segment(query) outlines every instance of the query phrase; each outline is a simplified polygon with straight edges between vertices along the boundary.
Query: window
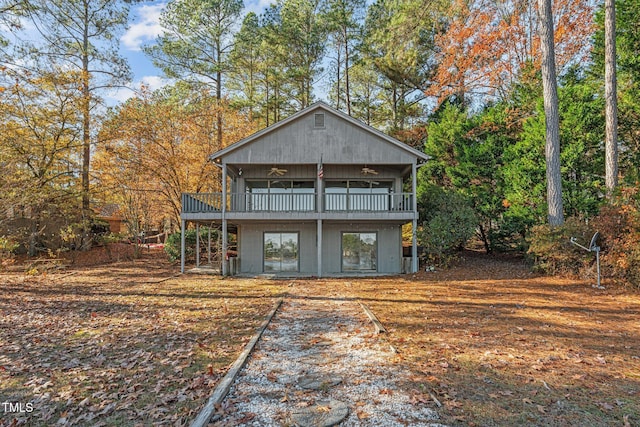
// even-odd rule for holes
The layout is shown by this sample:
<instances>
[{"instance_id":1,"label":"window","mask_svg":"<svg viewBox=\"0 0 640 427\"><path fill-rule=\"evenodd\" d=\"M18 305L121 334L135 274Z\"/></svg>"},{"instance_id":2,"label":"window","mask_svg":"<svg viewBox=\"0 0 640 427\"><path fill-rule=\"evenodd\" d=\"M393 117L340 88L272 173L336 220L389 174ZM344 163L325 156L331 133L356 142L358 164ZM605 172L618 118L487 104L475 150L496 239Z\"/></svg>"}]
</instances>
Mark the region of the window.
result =
<instances>
[{"instance_id":1,"label":"window","mask_svg":"<svg viewBox=\"0 0 640 427\"><path fill-rule=\"evenodd\" d=\"M342 271L377 271L377 234L374 232L361 233L349 232L342 233Z\"/></svg>"},{"instance_id":2,"label":"window","mask_svg":"<svg viewBox=\"0 0 640 427\"><path fill-rule=\"evenodd\" d=\"M316 113L314 116L314 128L324 128L325 126L325 114L323 113Z\"/></svg>"},{"instance_id":3,"label":"window","mask_svg":"<svg viewBox=\"0 0 640 427\"><path fill-rule=\"evenodd\" d=\"M392 182L388 181L356 180L343 181L327 181L325 184L325 210L330 211L387 211L390 207L390 197L392 193Z\"/></svg>"},{"instance_id":4,"label":"window","mask_svg":"<svg viewBox=\"0 0 640 427\"><path fill-rule=\"evenodd\" d=\"M311 181L299 181L280 179L279 180L257 181L247 181L246 187L249 211L315 211L315 182Z\"/></svg>"},{"instance_id":5,"label":"window","mask_svg":"<svg viewBox=\"0 0 640 427\"><path fill-rule=\"evenodd\" d=\"M294 272L299 271L298 258L298 233L279 233L266 232L264 235L264 272Z\"/></svg>"}]
</instances>

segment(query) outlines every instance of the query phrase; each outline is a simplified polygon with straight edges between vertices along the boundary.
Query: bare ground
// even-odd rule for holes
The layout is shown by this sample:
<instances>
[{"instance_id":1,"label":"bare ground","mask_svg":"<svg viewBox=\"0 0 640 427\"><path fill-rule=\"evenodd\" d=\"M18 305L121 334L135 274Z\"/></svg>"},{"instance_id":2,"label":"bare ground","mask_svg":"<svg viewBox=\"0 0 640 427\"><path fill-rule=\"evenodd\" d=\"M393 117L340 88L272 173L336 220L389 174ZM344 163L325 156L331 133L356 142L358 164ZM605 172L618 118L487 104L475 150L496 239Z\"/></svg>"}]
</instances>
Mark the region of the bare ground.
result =
<instances>
[{"instance_id":1,"label":"bare ground","mask_svg":"<svg viewBox=\"0 0 640 427\"><path fill-rule=\"evenodd\" d=\"M257 279L224 279L189 275L174 277L177 268L148 253L143 259L49 274L0 273L0 402L31 403L34 411L7 411L0 407L0 425L186 425L196 414L210 392L259 325L277 297L366 302L390 332L381 339L399 350L393 361L407 373L401 386L417 402L439 412L440 422L448 425L640 426L640 297L637 292L605 283L606 290L592 289L590 282L535 276L520 262L468 254L465 260L450 270L389 278L268 281Z\"/></svg>"},{"instance_id":2,"label":"bare ground","mask_svg":"<svg viewBox=\"0 0 640 427\"><path fill-rule=\"evenodd\" d=\"M418 427L439 427L437 412L426 402L404 388L408 371L395 362L393 349L377 334L359 304L354 301L320 297L316 298L287 298L271 323L240 374L212 424L217 427L248 426L272 427L297 425L299 418L313 425L326 418L341 414L332 420L342 419L340 426L401 427L407 425ZM348 411L341 410L345 405Z\"/></svg>"}]
</instances>

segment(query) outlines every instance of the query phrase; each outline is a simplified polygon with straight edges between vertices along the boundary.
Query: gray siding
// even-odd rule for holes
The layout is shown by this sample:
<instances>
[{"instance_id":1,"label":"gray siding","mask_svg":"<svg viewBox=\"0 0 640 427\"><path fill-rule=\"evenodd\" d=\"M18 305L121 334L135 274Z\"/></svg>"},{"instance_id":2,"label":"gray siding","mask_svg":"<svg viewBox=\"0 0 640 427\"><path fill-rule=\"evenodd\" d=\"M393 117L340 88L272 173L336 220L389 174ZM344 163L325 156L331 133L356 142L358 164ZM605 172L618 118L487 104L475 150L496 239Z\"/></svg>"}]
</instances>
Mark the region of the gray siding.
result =
<instances>
[{"instance_id":1,"label":"gray siding","mask_svg":"<svg viewBox=\"0 0 640 427\"><path fill-rule=\"evenodd\" d=\"M299 232L299 266L301 272L312 273L317 270L316 223L304 223L300 222L292 223L275 223L255 222L253 223L243 223L239 228L239 234L238 238L240 242L238 250L239 254L240 272L256 274L263 272L263 260L264 232Z\"/></svg>"},{"instance_id":2,"label":"gray siding","mask_svg":"<svg viewBox=\"0 0 640 427\"><path fill-rule=\"evenodd\" d=\"M313 275L317 275L317 241L316 236L317 226L316 222L298 222L294 223L274 222L255 222L251 223L243 223L239 227L239 272L247 274L258 274L263 272L263 249L265 232L299 232L299 259L300 273ZM324 220L323 227L323 274L336 274L342 271L342 232L377 232L377 249L378 273L401 273L402 253L401 226L394 223L334 223Z\"/></svg>"},{"instance_id":3,"label":"gray siding","mask_svg":"<svg viewBox=\"0 0 640 427\"><path fill-rule=\"evenodd\" d=\"M247 144L231 152L224 157L224 162L230 164L271 164L275 161L279 164L291 164L298 163L317 164L322 159L324 163L347 164L411 164L416 162L416 157L409 152L391 144L382 138L350 123L326 110L312 110L307 114L271 132L267 133L257 140ZM325 114L325 128L314 128L314 114L318 111Z\"/></svg>"},{"instance_id":4,"label":"gray siding","mask_svg":"<svg viewBox=\"0 0 640 427\"><path fill-rule=\"evenodd\" d=\"M353 119L323 103L319 102L274 125L213 154L210 158L221 166L228 177L227 194L198 195L186 194L186 212L183 205L182 219L188 221L224 221L238 228L238 265L240 273L261 274L264 268L264 232L298 232L299 270L301 274L318 275L318 257L320 253L323 266L321 274L339 274L342 269L342 232L377 232L376 268L379 273L400 273L402 269L401 225L410 222L416 223L415 200L415 172L418 163L428 159L426 155ZM356 189L346 197L344 204L332 194L324 194L324 185L333 180L364 180L392 182L390 194L372 194L362 199ZM309 185L294 186L306 190L286 192L290 197L271 190L265 199L255 194L265 194L262 190L246 194L248 180L276 180L313 181L316 197L308 201ZM368 249L362 257L356 250L350 251L350 268L367 268L374 265ZM322 221L322 249L317 247L318 220ZM272 167L287 170L282 176L268 175ZM411 178L412 189L408 195L402 191L407 178ZM364 165L375 170L376 174L362 174ZM318 166L322 162L324 178L319 182ZM322 127L316 120L316 114L322 114L324 119ZM380 196L388 198L388 207L381 201ZM279 186L272 182L271 189Z\"/></svg>"}]
</instances>

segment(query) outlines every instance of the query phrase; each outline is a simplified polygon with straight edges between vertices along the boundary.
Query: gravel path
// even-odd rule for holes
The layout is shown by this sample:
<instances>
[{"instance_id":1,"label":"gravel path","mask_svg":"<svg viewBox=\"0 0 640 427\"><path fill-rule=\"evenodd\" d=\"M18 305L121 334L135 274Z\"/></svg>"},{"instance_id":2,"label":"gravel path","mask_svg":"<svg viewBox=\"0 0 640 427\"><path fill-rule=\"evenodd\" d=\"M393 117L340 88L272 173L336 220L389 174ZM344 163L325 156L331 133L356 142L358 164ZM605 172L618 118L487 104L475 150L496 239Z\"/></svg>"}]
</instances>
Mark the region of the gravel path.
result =
<instances>
[{"instance_id":1,"label":"gravel path","mask_svg":"<svg viewBox=\"0 0 640 427\"><path fill-rule=\"evenodd\" d=\"M348 413L339 426L437 426L437 413L398 387L405 375L399 366L393 363L394 355L389 345L375 334L372 325L357 302L302 298L285 300L240 374L210 426L313 426L332 425L331 416L341 417Z\"/></svg>"}]
</instances>

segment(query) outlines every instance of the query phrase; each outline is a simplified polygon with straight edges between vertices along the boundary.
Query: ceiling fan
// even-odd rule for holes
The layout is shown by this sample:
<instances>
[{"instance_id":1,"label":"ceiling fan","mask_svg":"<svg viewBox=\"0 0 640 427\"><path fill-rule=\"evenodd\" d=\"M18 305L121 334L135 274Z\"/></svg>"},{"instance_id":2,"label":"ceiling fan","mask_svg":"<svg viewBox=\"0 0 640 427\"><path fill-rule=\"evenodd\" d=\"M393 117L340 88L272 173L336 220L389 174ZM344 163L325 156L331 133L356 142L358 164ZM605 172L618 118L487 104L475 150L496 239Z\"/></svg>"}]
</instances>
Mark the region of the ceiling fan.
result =
<instances>
[{"instance_id":1,"label":"ceiling fan","mask_svg":"<svg viewBox=\"0 0 640 427\"><path fill-rule=\"evenodd\" d=\"M373 169L366 166L362 168L361 173L364 175L378 175L379 172L374 169Z\"/></svg>"},{"instance_id":2,"label":"ceiling fan","mask_svg":"<svg viewBox=\"0 0 640 427\"><path fill-rule=\"evenodd\" d=\"M287 169L283 169L275 167L272 167L268 172L267 176L283 176L286 172L287 174Z\"/></svg>"}]
</instances>

